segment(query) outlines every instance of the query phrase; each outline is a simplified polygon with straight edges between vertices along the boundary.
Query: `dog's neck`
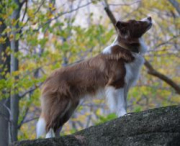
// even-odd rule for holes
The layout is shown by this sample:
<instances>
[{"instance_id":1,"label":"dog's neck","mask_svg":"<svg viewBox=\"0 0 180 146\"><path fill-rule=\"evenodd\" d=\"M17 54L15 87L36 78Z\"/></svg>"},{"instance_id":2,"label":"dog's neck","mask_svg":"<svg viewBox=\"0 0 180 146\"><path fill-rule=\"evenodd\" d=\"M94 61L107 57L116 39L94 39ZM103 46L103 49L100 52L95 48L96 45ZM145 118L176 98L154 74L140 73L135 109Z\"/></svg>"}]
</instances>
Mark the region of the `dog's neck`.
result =
<instances>
[{"instance_id":1,"label":"dog's neck","mask_svg":"<svg viewBox=\"0 0 180 146\"><path fill-rule=\"evenodd\" d=\"M118 45L123 48L129 50L134 53L137 53L142 54L146 53L147 49L147 47L143 39L144 38L134 39L126 39L122 38L119 36L118 35L112 44L113 45Z\"/></svg>"}]
</instances>

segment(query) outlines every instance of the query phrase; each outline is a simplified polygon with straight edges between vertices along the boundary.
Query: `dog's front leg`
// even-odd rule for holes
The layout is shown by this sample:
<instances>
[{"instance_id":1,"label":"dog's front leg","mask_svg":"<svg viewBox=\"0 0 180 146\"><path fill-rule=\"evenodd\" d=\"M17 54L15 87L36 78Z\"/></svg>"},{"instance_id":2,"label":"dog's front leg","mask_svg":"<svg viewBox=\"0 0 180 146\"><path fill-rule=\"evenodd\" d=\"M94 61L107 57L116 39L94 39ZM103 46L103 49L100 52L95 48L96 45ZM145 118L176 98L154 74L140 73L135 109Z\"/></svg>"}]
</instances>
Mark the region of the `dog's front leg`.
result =
<instances>
[{"instance_id":1,"label":"dog's front leg","mask_svg":"<svg viewBox=\"0 0 180 146\"><path fill-rule=\"evenodd\" d=\"M106 87L106 95L109 107L111 111L116 113L118 117L120 117L126 114L127 112L126 113L127 102L126 104L125 89L123 88L115 89L114 87L110 86L111 87Z\"/></svg>"},{"instance_id":2,"label":"dog's front leg","mask_svg":"<svg viewBox=\"0 0 180 146\"><path fill-rule=\"evenodd\" d=\"M115 98L117 98L116 109L116 113L118 117L124 116L127 112L127 102L125 90L124 88L120 88L119 90L118 88L117 94Z\"/></svg>"}]
</instances>

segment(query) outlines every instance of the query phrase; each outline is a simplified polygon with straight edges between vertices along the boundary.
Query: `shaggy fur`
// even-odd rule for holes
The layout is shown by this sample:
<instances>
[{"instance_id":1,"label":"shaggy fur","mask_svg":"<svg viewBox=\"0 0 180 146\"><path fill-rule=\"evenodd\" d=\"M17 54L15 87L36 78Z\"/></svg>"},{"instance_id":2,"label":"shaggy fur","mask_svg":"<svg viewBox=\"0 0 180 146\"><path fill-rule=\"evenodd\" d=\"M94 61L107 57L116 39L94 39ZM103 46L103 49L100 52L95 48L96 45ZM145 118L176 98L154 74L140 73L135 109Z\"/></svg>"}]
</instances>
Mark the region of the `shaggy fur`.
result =
<instances>
[{"instance_id":1,"label":"shaggy fur","mask_svg":"<svg viewBox=\"0 0 180 146\"><path fill-rule=\"evenodd\" d=\"M118 21L116 25L117 27L118 35L115 41L111 45L104 49L102 53L94 57L74 65L58 69L53 72L46 80L43 85L41 100L42 111L40 119L37 125L41 125L41 121L45 122L45 130L48 136L46 137L53 137L55 132L57 136L60 128L61 129L63 125L71 116L73 112L78 105L81 99L87 95L95 96L99 90L102 90L106 95L111 110L117 113L118 116L123 116L126 112L127 103L126 100L128 91L131 86L135 83L138 78L140 69L143 63L143 58L141 53L147 51L143 44L140 40L142 35L150 28L151 24L151 19L150 17L143 21L139 21L131 20L126 22L122 22ZM41 135L37 135L38 138Z\"/></svg>"}]
</instances>

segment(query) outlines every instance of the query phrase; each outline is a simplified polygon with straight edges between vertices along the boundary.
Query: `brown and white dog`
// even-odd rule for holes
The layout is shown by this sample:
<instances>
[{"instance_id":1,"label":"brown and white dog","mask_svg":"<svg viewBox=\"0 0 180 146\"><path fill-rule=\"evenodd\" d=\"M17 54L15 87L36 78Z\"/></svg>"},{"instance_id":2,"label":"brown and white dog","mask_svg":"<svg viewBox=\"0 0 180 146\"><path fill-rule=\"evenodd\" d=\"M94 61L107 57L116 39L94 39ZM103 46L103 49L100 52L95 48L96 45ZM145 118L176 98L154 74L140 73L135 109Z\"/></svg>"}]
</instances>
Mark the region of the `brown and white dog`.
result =
<instances>
[{"instance_id":1,"label":"brown and white dog","mask_svg":"<svg viewBox=\"0 0 180 146\"><path fill-rule=\"evenodd\" d=\"M150 29L152 25L151 16L140 21L132 20L125 22L118 21L116 24L118 35L114 42L103 50L102 53L94 57L74 65L58 69L51 74L44 83L43 86L41 100L42 113L37 124L37 138L46 133L46 138L57 136L59 136L59 133L64 123L68 121L71 116L78 105L81 99L87 96L94 96L100 92L105 94L111 111L116 113L120 117L126 114L127 102L127 94L130 87L135 84L139 76L140 70L144 62L143 54L146 52L147 48L141 36Z\"/></svg>"}]
</instances>

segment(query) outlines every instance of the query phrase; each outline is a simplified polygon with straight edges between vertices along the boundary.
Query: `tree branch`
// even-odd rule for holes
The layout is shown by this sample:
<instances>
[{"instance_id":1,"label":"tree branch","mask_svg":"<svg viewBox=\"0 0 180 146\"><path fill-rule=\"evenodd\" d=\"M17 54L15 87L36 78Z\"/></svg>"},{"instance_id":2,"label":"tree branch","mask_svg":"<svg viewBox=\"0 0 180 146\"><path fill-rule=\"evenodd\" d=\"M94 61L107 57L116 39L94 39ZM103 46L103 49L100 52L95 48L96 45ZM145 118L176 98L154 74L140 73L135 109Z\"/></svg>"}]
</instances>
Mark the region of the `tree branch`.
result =
<instances>
[{"instance_id":1,"label":"tree branch","mask_svg":"<svg viewBox=\"0 0 180 146\"><path fill-rule=\"evenodd\" d=\"M27 94L35 90L40 87L43 83L38 84L40 85L36 85L23 93L19 95L20 99L22 98Z\"/></svg>"},{"instance_id":2,"label":"tree branch","mask_svg":"<svg viewBox=\"0 0 180 146\"><path fill-rule=\"evenodd\" d=\"M180 16L180 3L179 3L175 0L168 0L177 11L179 14Z\"/></svg>"},{"instance_id":3,"label":"tree branch","mask_svg":"<svg viewBox=\"0 0 180 146\"><path fill-rule=\"evenodd\" d=\"M39 26L38 28L34 30L35 32L40 30L43 26L44 25L45 25L51 22L52 21L57 19L62 16L66 14L71 13L78 10L79 9L87 6L91 4L93 2L91 1L83 5L79 6L76 8L69 11L64 12L60 13L55 17L51 19L50 19L44 23L44 24Z\"/></svg>"},{"instance_id":4,"label":"tree branch","mask_svg":"<svg viewBox=\"0 0 180 146\"><path fill-rule=\"evenodd\" d=\"M168 77L161 73L155 70L150 63L146 60L144 66L145 64L145 66L148 70L148 74L152 75L156 77L157 77L165 82L173 88L176 92L176 93L180 94L180 86L178 85L172 80Z\"/></svg>"},{"instance_id":5,"label":"tree branch","mask_svg":"<svg viewBox=\"0 0 180 146\"><path fill-rule=\"evenodd\" d=\"M109 5L107 1L108 0L104 0L105 4L105 5L104 9L106 13L111 21L116 31L116 24L115 26L116 22L116 19L113 14L109 7Z\"/></svg>"},{"instance_id":6,"label":"tree branch","mask_svg":"<svg viewBox=\"0 0 180 146\"><path fill-rule=\"evenodd\" d=\"M108 7L105 7L104 9L106 12L112 23L115 29L116 29L115 23L116 25L116 20L114 16Z\"/></svg>"},{"instance_id":7,"label":"tree branch","mask_svg":"<svg viewBox=\"0 0 180 146\"><path fill-rule=\"evenodd\" d=\"M30 122L34 120L36 120L40 117L38 116L39 117L34 117L28 120L24 121L23 121L22 125L23 124Z\"/></svg>"},{"instance_id":8,"label":"tree branch","mask_svg":"<svg viewBox=\"0 0 180 146\"><path fill-rule=\"evenodd\" d=\"M129 6L134 4L137 3L141 2L141 0L136 1L131 3L118 3L116 4L112 3L108 5L110 6Z\"/></svg>"},{"instance_id":9,"label":"tree branch","mask_svg":"<svg viewBox=\"0 0 180 146\"><path fill-rule=\"evenodd\" d=\"M29 109L29 107L27 107L25 111L25 113L21 121L20 122L19 126L18 124L18 129L20 129L23 124L26 117L28 113Z\"/></svg>"},{"instance_id":10,"label":"tree branch","mask_svg":"<svg viewBox=\"0 0 180 146\"><path fill-rule=\"evenodd\" d=\"M28 4L28 0L24 0L24 3L26 3L24 13L21 21L22 23L25 17L26 12L27 13Z\"/></svg>"}]
</instances>

